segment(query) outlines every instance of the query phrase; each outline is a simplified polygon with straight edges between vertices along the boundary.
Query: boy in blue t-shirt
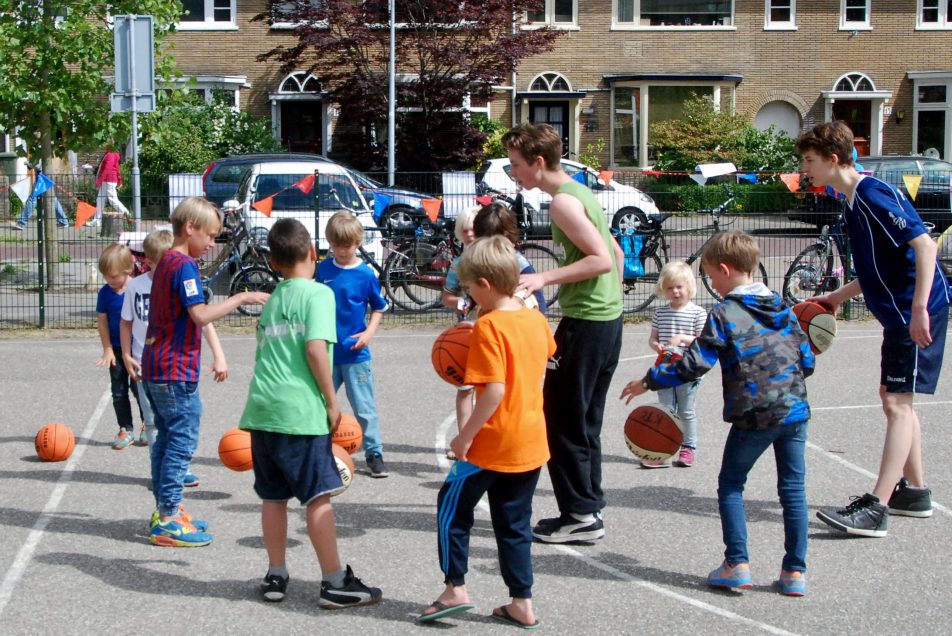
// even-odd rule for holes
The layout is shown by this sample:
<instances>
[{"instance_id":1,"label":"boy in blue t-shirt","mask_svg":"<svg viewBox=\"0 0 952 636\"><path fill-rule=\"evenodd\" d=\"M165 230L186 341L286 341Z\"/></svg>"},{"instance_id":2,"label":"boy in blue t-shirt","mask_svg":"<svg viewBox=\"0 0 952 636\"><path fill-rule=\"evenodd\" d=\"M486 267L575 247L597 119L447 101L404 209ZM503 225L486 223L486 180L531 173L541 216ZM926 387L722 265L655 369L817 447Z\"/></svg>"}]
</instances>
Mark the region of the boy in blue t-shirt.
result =
<instances>
[{"instance_id":1,"label":"boy in blue t-shirt","mask_svg":"<svg viewBox=\"0 0 952 636\"><path fill-rule=\"evenodd\" d=\"M120 244L113 244L106 247L100 255L98 267L107 283L99 290L96 307L97 317L97 328L103 348L102 354L96 362L96 367L105 367L109 368L112 399L119 429L112 446L114 450L123 450L134 441L134 425L129 392L133 386L130 381L130 377L122 361L120 333L120 321L125 291L133 271L133 258L129 248ZM140 398L136 392L137 405ZM139 412L142 420L141 406Z\"/></svg>"},{"instance_id":2,"label":"boy in blue t-shirt","mask_svg":"<svg viewBox=\"0 0 952 636\"><path fill-rule=\"evenodd\" d=\"M381 293L379 282L371 269L355 253L363 238L363 227L357 218L349 212L338 212L328 222L326 234L333 258L320 262L315 278L332 289L336 299L337 342L334 346L333 365L333 376L335 391L344 383L347 396L355 415L363 430L363 446L367 464L371 477L382 478L389 475L383 457L383 448L380 437L380 427L374 395L373 376L369 344L389 304ZM366 318L368 305L372 312L368 325Z\"/></svg>"},{"instance_id":3,"label":"boy in blue t-shirt","mask_svg":"<svg viewBox=\"0 0 952 636\"><path fill-rule=\"evenodd\" d=\"M819 124L798 139L797 148L803 159L802 170L818 186L832 186L847 197L844 219L857 278L839 289L815 299L835 310L842 302L862 293L867 306L884 327L881 367L880 395L887 420L887 429L877 482L872 492L854 498L851 504L839 509L821 509L816 516L839 531L862 536L881 537L887 535L887 514L929 518L932 513L931 491L925 486L920 424L913 405L914 393L934 394L942 364L948 320L949 288L937 258L937 247L917 212L901 191L878 179L859 174L852 159L853 133L841 122Z\"/></svg>"}]
</instances>

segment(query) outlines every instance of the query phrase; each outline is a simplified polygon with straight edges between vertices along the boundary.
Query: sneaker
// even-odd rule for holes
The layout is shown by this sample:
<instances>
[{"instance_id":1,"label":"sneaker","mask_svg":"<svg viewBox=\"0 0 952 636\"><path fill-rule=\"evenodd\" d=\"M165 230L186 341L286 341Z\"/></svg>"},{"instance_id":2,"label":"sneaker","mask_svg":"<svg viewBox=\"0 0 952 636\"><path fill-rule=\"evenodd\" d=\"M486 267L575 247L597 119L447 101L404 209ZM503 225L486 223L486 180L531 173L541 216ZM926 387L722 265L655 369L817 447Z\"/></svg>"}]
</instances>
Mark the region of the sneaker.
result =
<instances>
[{"instance_id":1,"label":"sneaker","mask_svg":"<svg viewBox=\"0 0 952 636\"><path fill-rule=\"evenodd\" d=\"M189 488L198 487L200 484L200 480L198 476L190 472L187 472L183 481L183 486Z\"/></svg>"},{"instance_id":2,"label":"sneaker","mask_svg":"<svg viewBox=\"0 0 952 636\"><path fill-rule=\"evenodd\" d=\"M644 468L649 469L666 468L672 465L666 460L641 460L641 467Z\"/></svg>"},{"instance_id":3,"label":"sneaker","mask_svg":"<svg viewBox=\"0 0 952 636\"><path fill-rule=\"evenodd\" d=\"M374 454L369 456L366 460L367 465L370 472L370 476L374 478L385 478L389 476L383 457L379 454Z\"/></svg>"},{"instance_id":4,"label":"sneaker","mask_svg":"<svg viewBox=\"0 0 952 636\"><path fill-rule=\"evenodd\" d=\"M150 532L150 541L153 545L168 547L200 547L210 544L213 539L212 535L197 529L193 524L188 522L180 515L165 524L157 523Z\"/></svg>"},{"instance_id":5,"label":"sneaker","mask_svg":"<svg viewBox=\"0 0 952 636\"><path fill-rule=\"evenodd\" d=\"M378 588L369 587L365 585L355 576L351 567L347 564L345 579L343 585L339 587L331 586L329 582L322 580L319 602L319 607L326 609L340 609L377 603L382 597L382 591Z\"/></svg>"},{"instance_id":6,"label":"sneaker","mask_svg":"<svg viewBox=\"0 0 952 636\"><path fill-rule=\"evenodd\" d=\"M134 435L133 431L125 429L121 429L113 441L112 448L115 450L122 450L129 446L134 440Z\"/></svg>"},{"instance_id":7,"label":"sneaker","mask_svg":"<svg viewBox=\"0 0 952 636\"><path fill-rule=\"evenodd\" d=\"M897 484L889 500L888 509L888 514L922 518L932 517L931 489L926 488L910 488L907 479L902 478Z\"/></svg>"},{"instance_id":8,"label":"sneaker","mask_svg":"<svg viewBox=\"0 0 952 636\"><path fill-rule=\"evenodd\" d=\"M57 223L58 227L61 228L67 228L71 225L68 222L66 223Z\"/></svg>"},{"instance_id":9,"label":"sneaker","mask_svg":"<svg viewBox=\"0 0 952 636\"><path fill-rule=\"evenodd\" d=\"M91 221L86 222L85 227L92 228L99 228L101 223L97 220L91 220Z\"/></svg>"},{"instance_id":10,"label":"sneaker","mask_svg":"<svg viewBox=\"0 0 952 636\"><path fill-rule=\"evenodd\" d=\"M695 449L689 448L691 447L681 446L678 457L674 462L674 466L681 467L692 467L695 460Z\"/></svg>"},{"instance_id":11,"label":"sneaker","mask_svg":"<svg viewBox=\"0 0 952 636\"><path fill-rule=\"evenodd\" d=\"M794 571L789 571L781 570L780 576L777 585L779 592L784 595L797 597L804 596L806 592L806 578L804 572Z\"/></svg>"},{"instance_id":12,"label":"sneaker","mask_svg":"<svg viewBox=\"0 0 952 636\"><path fill-rule=\"evenodd\" d=\"M15 222L10 224L11 228L17 231L23 231L26 229L25 226L22 226Z\"/></svg>"},{"instance_id":13,"label":"sneaker","mask_svg":"<svg viewBox=\"0 0 952 636\"><path fill-rule=\"evenodd\" d=\"M541 520L533 529L532 533L534 538L541 542L557 544L594 541L605 537L604 525L600 513L586 515L563 514L558 518Z\"/></svg>"},{"instance_id":14,"label":"sneaker","mask_svg":"<svg viewBox=\"0 0 952 636\"><path fill-rule=\"evenodd\" d=\"M133 445L142 447L143 446L147 446L149 445L146 425L142 424L138 438L133 442Z\"/></svg>"},{"instance_id":15,"label":"sneaker","mask_svg":"<svg viewBox=\"0 0 952 636\"><path fill-rule=\"evenodd\" d=\"M753 586L748 563L739 563L733 566L724 561L718 568L710 572L708 576L708 585L714 587L734 589L751 589Z\"/></svg>"},{"instance_id":16,"label":"sneaker","mask_svg":"<svg viewBox=\"0 0 952 636\"><path fill-rule=\"evenodd\" d=\"M203 532L207 530L208 526L207 521L193 519L189 513L185 509L183 505L179 505L179 518L183 519L186 523L189 523L195 527L198 531ZM160 516L158 510L154 510L150 519L149 527L150 531L159 523Z\"/></svg>"},{"instance_id":17,"label":"sneaker","mask_svg":"<svg viewBox=\"0 0 952 636\"><path fill-rule=\"evenodd\" d=\"M282 577L274 574L266 574L260 585L261 592L264 600L271 602L279 602L284 599L289 580L289 576Z\"/></svg>"},{"instance_id":18,"label":"sneaker","mask_svg":"<svg viewBox=\"0 0 952 636\"><path fill-rule=\"evenodd\" d=\"M820 520L838 530L851 534L870 537L883 537L887 536L888 507L880 503L879 499L873 495L867 493L859 497L851 497L851 502L846 508L840 509L825 508L817 512L817 516Z\"/></svg>"}]
</instances>

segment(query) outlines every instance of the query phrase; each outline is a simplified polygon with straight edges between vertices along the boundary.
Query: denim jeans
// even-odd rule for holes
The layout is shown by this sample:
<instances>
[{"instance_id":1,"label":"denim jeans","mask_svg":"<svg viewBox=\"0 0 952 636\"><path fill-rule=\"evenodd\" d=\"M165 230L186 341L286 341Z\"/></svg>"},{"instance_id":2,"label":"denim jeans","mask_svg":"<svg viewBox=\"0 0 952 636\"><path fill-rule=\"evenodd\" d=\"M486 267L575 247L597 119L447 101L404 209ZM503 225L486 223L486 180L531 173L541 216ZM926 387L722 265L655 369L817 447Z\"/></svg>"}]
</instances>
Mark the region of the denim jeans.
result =
<instances>
[{"instance_id":1,"label":"denim jeans","mask_svg":"<svg viewBox=\"0 0 952 636\"><path fill-rule=\"evenodd\" d=\"M695 409L695 400L700 381L696 380L671 388L658 390L658 398L660 403L676 411L680 418L684 428L682 445L696 450L697 420Z\"/></svg>"},{"instance_id":2,"label":"denim jeans","mask_svg":"<svg viewBox=\"0 0 952 636\"><path fill-rule=\"evenodd\" d=\"M747 547L747 533L743 494L748 473L765 450L773 445L778 475L777 482L778 492L783 514L785 538L785 554L782 565L785 571L806 571L806 559L808 528L808 512L804 486L805 478L804 450L807 437L807 421L760 431L743 430L732 425L725 445L721 470L718 481L718 503L725 546L725 560L732 565L749 562Z\"/></svg>"},{"instance_id":3,"label":"denim jeans","mask_svg":"<svg viewBox=\"0 0 952 636\"><path fill-rule=\"evenodd\" d=\"M29 219L32 215L37 201L37 197L31 197L24 206L23 211L16 223L21 227L25 227ZM55 214L60 225L68 225L69 221L59 200L55 195L53 195Z\"/></svg>"},{"instance_id":4,"label":"denim jeans","mask_svg":"<svg viewBox=\"0 0 952 636\"><path fill-rule=\"evenodd\" d=\"M154 413L143 382L134 383L137 391L143 424L144 424L150 446L155 443L155 434Z\"/></svg>"},{"instance_id":5,"label":"denim jeans","mask_svg":"<svg viewBox=\"0 0 952 636\"><path fill-rule=\"evenodd\" d=\"M383 455L383 449L380 437L380 425L375 400L372 361L367 361L350 364L333 365L333 377L335 392L344 384L347 397L363 432L363 447L366 459L375 454Z\"/></svg>"},{"instance_id":6,"label":"denim jeans","mask_svg":"<svg viewBox=\"0 0 952 636\"><path fill-rule=\"evenodd\" d=\"M182 499L183 482L198 443L199 427L202 409L197 382L150 382L144 382L153 409L156 432L154 443L150 447L151 455L153 492L160 515L175 516Z\"/></svg>"}]
</instances>

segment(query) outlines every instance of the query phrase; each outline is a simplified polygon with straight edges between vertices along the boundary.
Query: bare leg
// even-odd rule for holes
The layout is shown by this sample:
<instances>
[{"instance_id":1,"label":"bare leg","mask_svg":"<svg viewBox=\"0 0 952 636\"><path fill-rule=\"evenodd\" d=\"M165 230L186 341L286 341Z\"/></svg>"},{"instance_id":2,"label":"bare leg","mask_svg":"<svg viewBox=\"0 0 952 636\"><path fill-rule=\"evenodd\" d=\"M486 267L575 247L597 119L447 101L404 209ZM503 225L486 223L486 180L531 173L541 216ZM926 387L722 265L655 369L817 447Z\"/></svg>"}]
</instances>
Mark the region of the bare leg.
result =
<instances>
[{"instance_id":1,"label":"bare leg","mask_svg":"<svg viewBox=\"0 0 952 636\"><path fill-rule=\"evenodd\" d=\"M307 520L307 531L317 556L322 572L325 576L342 570L340 562L337 544L335 519L329 495L323 495L313 500L308 504L306 512Z\"/></svg>"},{"instance_id":2,"label":"bare leg","mask_svg":"<svg viewBox=\"0 0 952 636\"><path fill-rule=\"evenodd\" d=\"M884 503L889 501L896 483L904 473L912 486L924 486L921 446L921 429L913 407L913 393L889 393L881 386L880 391L883 407L887 420L887 427L879 473L873 494Z\"/></svg>"},{"instance_id":3,"label":"bare leg","mask_svg":"<svg viewBox=\"0 0 952 636\"><path fill-rule=\"evenodd\" d=\"M270 567L285 567L287 536L287 502L264 501L262 505L262 532Z\"/></svg>"}]
</instances>

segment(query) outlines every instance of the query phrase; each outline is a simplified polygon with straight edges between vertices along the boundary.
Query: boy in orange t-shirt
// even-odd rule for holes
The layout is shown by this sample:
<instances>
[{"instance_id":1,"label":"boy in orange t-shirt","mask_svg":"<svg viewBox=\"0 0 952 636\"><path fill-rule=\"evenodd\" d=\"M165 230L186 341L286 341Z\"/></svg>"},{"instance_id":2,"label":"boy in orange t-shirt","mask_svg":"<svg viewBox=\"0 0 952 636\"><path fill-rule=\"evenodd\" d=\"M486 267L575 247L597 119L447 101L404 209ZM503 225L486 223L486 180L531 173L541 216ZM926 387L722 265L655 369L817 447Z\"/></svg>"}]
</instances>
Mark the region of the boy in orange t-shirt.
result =
<instances>
[{"instance_id":1,"label":"boy in orange t-shirt","mask_svg":"<svg viewBox=\"0 0 952 636\"><path fill-rule=\"evenodd\" d=\"M446 586L442 594L418 617L417 622L428 622L473 609L465 584L470 532L474 522L474 509L484 493L488 493L490 513L498 547L500 568L512 601L493 610L492 619L526 628L538 625L531 602L532 573L531 554L531 505L540 471L549 458L542 402L542 384L548 358L556 352L555 342L544 316L535 309L529 309L513 296L519 281L519 265L512 245L503 235L478 239L465 250L458 267L460 280L484 312L474 326L464 382L475 386L477 399L472 413L450 445L457 457L438 495L438 543L440 564Z\"/></svg>"}]
</instances>

